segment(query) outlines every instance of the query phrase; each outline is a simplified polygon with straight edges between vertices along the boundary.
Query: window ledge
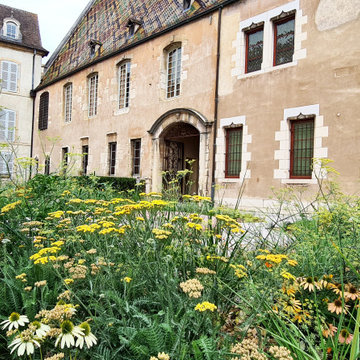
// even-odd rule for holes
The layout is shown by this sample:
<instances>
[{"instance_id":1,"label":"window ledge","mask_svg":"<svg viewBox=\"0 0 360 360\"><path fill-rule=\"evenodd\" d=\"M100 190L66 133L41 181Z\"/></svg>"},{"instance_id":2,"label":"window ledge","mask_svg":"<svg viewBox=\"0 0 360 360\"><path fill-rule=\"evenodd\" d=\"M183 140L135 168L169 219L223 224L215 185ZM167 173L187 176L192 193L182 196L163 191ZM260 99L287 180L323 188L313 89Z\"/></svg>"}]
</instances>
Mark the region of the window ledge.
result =
<instances>
[{"instance_id":1,"label":"window ledge","mask_svg":"<svg viewBox=\"0 0 360 360\"><path fill-rule=\"evenodd\" d=\"M129 113L130 109L130 107L125 108L119 109L118 109L114 111L114 116L116 116Z\"/></svg>"},{"instance_id":2,"label":"window ledge","mask_svg":"<svg viewBox=\"0 0 360 360\"><path fill-rule=\"evenodd\" d=\"M317 184L317 179L282 179L281 182L282 184L297 185L304 185Z\"/></svg>"},{"instance_id":3,"label":"window ledge","mask_svg":"<svg viewBox=\"0 0 360 360\"><path fill-rule=\"evenodd\" d=\"M297 65L297 61L296 60L291 62L280 65L273 66L269 67L256 71L255 71L248 73L243 73L237 76L239 77L236 78L241 79L245 79L250 77L259 76L259 75L287 68L292 67Z\"/></svg>"},{"instance_id":4,"label":"window ledge","mask_svg":"<svg viewBox=\"0 0 360 360\"><path fill-rule=\"evenodd\" d=\"M235 183L240 181L242 179L238 178L221 178L219 179L216 180L223 183Z\"/></svg>"}]
</instances>

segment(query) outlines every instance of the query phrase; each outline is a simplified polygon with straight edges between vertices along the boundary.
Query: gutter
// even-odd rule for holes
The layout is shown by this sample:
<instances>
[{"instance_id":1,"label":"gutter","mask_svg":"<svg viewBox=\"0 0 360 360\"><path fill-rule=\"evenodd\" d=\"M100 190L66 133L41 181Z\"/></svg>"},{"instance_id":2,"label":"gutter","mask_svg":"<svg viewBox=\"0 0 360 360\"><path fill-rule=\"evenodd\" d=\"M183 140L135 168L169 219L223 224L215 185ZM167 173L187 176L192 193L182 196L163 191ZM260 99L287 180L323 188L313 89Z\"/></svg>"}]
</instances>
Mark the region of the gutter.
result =
<instances>
[{"instance_id":1,"label":"gutter","mask_svg":"<svg viewBox=\"0 0 360 360\"><path fill-rule=\"evenodd\" d=\"M212 172L211 189L211 200L214 204L215 192L215 186L216 154L216 140L217 136L218 118L219 93L219 81L220 59L221 33L221 29L222 11L224 7L220 6L218 12L218 22L217 45L216 68L215 90L214 109L214 133L213 131L214 136L213 141Z\"/></svg>"},{"instance_id":2,"label":"gutter","mask_svg":"<svg viewBox=\"0 0 360 360\"><path fill-rule=\"evenodd\" d=\"M228 0L220 4L216 5L201 13L193 16L184 20L161 31L144 38L135 43L126 46L111 53L100 58L96 59L90 63L85 64L61 76L54 79L43 85L40 84L35 90L36 92L41 90L57 82L67 78L81 71L98 63L113 57L122 53L128 50L136 47L148 41L158 37L193 21L197 20L210 14L220 9L233 3L241 1L242 0ZM51 61L55 60L51 58L47 64ZM59 46L56 50L60 51ZM64 45L67 42L63 40Z\"/></svg>"},{"instance_id":3,"label":"gutter","mask_svg":"<svg viewBox=\"0 0 360 360\"><path fill-rule=\"evenodd\" d=\"M36 91L34 90L35 74L35 60L37 52L36 48L35 50L34 48L33 53L32 73L32 84L30 94L31 99L32 97L32 124L31 135L30 154L30 158L34 157L33 156L33 145L34 133L35 113L35 105ZM32 174L32 166L30 166L30 178Z\"/></svg>"}]
</instances>

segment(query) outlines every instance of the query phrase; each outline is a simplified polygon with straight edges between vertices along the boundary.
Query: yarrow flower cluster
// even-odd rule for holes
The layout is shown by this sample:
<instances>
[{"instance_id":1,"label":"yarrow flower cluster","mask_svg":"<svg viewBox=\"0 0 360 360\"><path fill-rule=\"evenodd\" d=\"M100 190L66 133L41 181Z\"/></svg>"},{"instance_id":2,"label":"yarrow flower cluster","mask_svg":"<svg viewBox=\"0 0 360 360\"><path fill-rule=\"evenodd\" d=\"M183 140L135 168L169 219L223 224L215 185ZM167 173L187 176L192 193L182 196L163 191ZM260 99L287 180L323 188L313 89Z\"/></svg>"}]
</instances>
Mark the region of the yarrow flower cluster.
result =
<instances>
[{"instance_id":1,"label":"yarrow flower cluster","mask_svg":"<svg viewBox=\"0 0 360 360\"><path fill-rule=\"evenodd\" d=\"M200 281L196 279L190 279L188 280L180 283L180 286L184 293L185 293L191 298L197 298L201 297L201 293L204 288Z\"/></svg>"},{"instance_id":2,"label":"yarrow flower cluster","mask_svg":"<svg viewBox=\"0 0 360 360\"><path fill-rule=\"evenodd\" d=\"M267 357L263 354L259 352L258 342L256 338L246 338L240 343L238 343L231 347L230 352L231 350L231 353L240 355L242 356L233 358L233 360L239 360L243 359L250 360L267 360Z\"/></svg>"},{"instance_id":3,"label":"yarrow flower cluster","mask_svg":"<svg viewBox=\"0 0 360 360\"><path fill-rule=\"evenodd\" d=\"M163 352L159 353L158 353L157 357L153 356L150 357L150 360L170 360L170 356L167 354Z\"/></svg>"},{"instance_id":4,"label":"yarrow flower cluster","mask_svg":"<svg viewBox=\"0 0 360 360\"><path fill-rule=\"evenodd\" d=\"M201 303L200 303L195 306L195 310L200 312L204 312L204 311L208 310L212 312L213 312L217 309L216 305L206 301Z\"/></svg>"}]
</instances>

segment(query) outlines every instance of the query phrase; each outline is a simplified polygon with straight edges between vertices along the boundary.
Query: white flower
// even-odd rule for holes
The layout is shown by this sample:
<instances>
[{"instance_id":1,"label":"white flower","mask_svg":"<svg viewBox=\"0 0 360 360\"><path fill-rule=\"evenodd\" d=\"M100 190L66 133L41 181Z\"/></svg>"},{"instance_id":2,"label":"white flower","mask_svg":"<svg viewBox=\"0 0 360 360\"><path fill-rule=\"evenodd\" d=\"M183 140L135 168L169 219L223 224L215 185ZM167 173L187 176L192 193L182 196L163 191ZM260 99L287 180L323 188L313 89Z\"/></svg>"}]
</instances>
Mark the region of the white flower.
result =
<instances>
[{"instance_id":1,"label":"white flower","mask_svg":"<svg viewBox=\"0 0 360 360\"><path fill-rule=\"evenodd\" d=\"M91 329L89 324L86 322L83 323L78 326L83 330L84 334L83 336L79 337L78 338L76 342L76 347L80 347L80 349L82 349L84 345L84 341L86 343L87 347L88 348L92 347L92 346L97 344L97 338L91 333Z\"/></svg>"},{"instance_id":2,"label":"white flower","mask_svg":"<svg viewBox=\"0 0 360 360\"><path fill-rule=\"evenodd\" d=\"M5 325L2 327L2 331L3 330L8 327L8 330L12 330L12 328L18 329L20 325L21 326L24 326L26 322L27 324L29 321L29 320L26 315L21 315L15 312L12 312L8 319L0 323L0 325Z\"/></svg>"},{"instance_id":3,"label":"white flower","mask_svg":"<svg viewBox=\"0 0 360 360\"><path fill-rule=\"evenodd\" d=\"M61 333L58 337L55 343L55 348L61 340L60 346L62 350L66 344L68 348L75 345L75 340L74 336L78 338L82 336L83 336L83 330L78 326L74 326L74 324L69 320L64 320L60 327L61 329Z\"/></svg>"},{"instance_id":4,"label":"white flower","mask_svg":"<svg viewBox=\"0 0 360 360\"><path fill-rule=\"evenodd\" d=\"M20 356L24 355L25 351L27 355L33 354L35 350L35 346L40 347L40 346L39 342L27 334L28 335L21 336L24 332L19 336L17 336L9 346L9 348L13 347L11 351L12 354L17 348L17 355Z\"/></svg>"},{"instance_id":5,"label":"white flower","mask_svg":"<svg viewBox=\"0 0 360 360\"><path fill-rule=\"evenodd\" d=\"M33 323L32 321L32 325L36 327L35 333L37 337L41 338L46 336L50 329L50 326L42 323L38 321L34 321Z\"/></svg>"}]
</instances>

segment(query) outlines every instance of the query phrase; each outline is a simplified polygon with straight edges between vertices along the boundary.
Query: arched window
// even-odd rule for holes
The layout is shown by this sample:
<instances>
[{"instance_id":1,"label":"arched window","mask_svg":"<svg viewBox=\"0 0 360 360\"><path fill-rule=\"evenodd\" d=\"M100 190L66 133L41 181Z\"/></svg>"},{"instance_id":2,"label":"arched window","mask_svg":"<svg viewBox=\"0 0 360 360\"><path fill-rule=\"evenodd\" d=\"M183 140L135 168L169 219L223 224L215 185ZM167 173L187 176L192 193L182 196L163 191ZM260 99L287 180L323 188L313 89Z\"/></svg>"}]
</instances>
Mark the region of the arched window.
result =
<instances>
[{"instance_id":1,"label":"arched window","mask_svg":"<svg viewBox=\"0 0 360 360\"><path fill-rule=\"evenodd\" d=\"M17 40L21 39L20 27L20 23L15 19L12 17L8 18L5 18L3 21L2 31L1 32L3 36L8 38L11 39Z\"/></svg>"},{"instance_id":2,"label":"arched window","mask_svg":"<svg viewBox=\"0 0 360 360\"><path fill-rule=\"evenodd\" d=\"M39 115L38 126L39 130L44 130L48 128L48 116L49 98L49 94L48 92L44 92L40 97L39 110Z\"/></svg>"},{"instance_id":3,"label":"arched window","mask_svg":"<svg viewBox=\"0 0 360 360\"><path fill-rule=\"evenodd\" d=\"M180 95L181 71L181 59L182 53L181 44L177 44L176 46L171 46L167 51L167 63L166 61L167 67L167 98L172 98Z\"/></svg>"},{"instance_id":4,"label":"arched window","mask_svg":"<svg viewBox=\"0 0 360 360\"><path fill-rule=\"evenodd\" d=\"M119 109L129 108L130 83L130 74L131 62L128 60L125 61L119 64L118 69L118 84L119 98L118 96L119 102Z\"/></svg>"}]
</instances>

